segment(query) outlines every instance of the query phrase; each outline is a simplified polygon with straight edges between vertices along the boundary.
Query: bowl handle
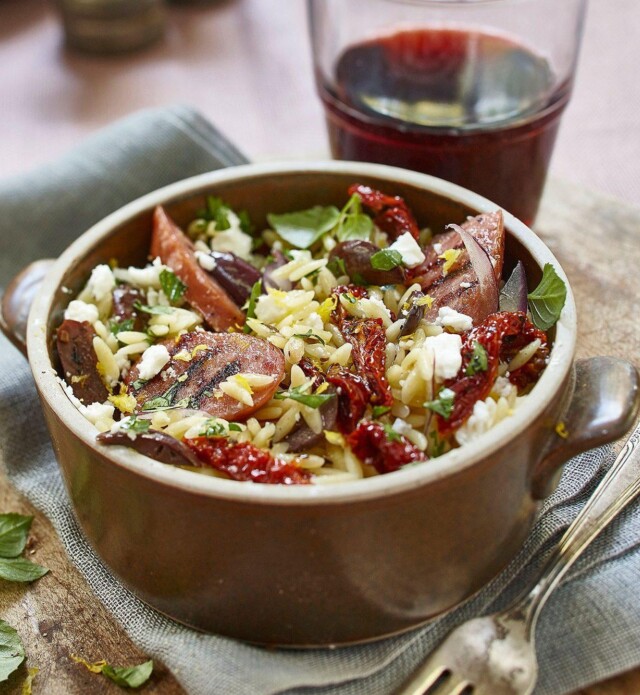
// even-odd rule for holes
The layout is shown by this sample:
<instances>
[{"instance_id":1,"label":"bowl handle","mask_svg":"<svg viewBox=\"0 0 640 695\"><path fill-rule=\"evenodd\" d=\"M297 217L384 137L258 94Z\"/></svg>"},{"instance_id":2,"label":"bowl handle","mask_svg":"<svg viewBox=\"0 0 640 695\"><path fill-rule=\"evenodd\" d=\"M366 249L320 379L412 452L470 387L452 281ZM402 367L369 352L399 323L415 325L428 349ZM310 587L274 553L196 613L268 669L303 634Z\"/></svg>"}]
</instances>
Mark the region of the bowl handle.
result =
<instances>
[{"instance_id":1,"label":"bowl handle","mask_svg":"<svg viewBox=\"0 0 640 695\"><path fill-rule=\"evenodd\" d=\"M4 293L0 305L0 329L9 340L26 356L27 354L26 339L27 325L29 312L34 299L47 273L54 261L53 259L42 259L30 264L11 280Z\"/></svg>"},{"instance_id":2,"label":"bowl handle","mask_svg":"<svg viewBox=\"0 0 640 695\"><path fill-rule=\"evenodd\" d=\"M533 470L532 483L532 494L535 499L543 499L553 490L563 464L573 456L605 443L612 442L622 437L630 428L635 420L640 404L639 374L634 365L627 361L611 357L600 356L577 361L574 366L569 394L558 421L550 424L555 430L545 449L542 458Z\"/></svg>"}]
</instances>

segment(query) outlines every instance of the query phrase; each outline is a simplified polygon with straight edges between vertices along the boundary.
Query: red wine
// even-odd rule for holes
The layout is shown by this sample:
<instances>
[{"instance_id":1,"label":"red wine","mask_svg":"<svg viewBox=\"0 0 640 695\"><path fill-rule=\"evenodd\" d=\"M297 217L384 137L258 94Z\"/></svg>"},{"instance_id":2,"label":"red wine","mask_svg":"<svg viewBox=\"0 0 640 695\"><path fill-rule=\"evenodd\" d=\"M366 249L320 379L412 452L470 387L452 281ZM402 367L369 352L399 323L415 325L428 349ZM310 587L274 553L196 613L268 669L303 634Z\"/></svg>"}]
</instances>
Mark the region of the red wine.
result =
<instances>
[{"instance_id":1,"label":"red wine","mask_svg":"<svg viewBox=\"0 0 640 695\"><path fill-rule=\"evenodd\" d=\"M502 36L462 30L425 28L404 31L351 46L337 60L334 84L321 84L320 93L325 106L332 152L336 158L391 164L435 175L466 187L489 198L527 223L531 223L536 213L561 115L569 97L569 87L566 83L554 89L554 76L546 60L524 47Z\"/></svg>"}]
</instances>

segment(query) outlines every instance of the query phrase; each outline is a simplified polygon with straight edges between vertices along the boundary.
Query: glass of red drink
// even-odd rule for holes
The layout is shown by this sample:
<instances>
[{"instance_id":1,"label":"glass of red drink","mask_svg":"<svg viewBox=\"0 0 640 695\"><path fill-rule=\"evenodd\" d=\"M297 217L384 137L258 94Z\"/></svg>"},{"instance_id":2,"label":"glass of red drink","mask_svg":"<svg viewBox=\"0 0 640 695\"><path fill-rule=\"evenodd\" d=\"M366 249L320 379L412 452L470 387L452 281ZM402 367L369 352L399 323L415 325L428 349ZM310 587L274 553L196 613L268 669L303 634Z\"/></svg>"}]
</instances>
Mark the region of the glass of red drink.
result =
<instances>
[{"instance_id":1,"label":"glass of red drink","mask_svg":"<svg viewBox=\"0 0 640 695\"><path fill-rule=\"evenodd\" d=\"M385 163L439 176L484 195L530 225L535 218L562 112L570 99L587 0L307 0L317 88L324 105L332 153L335 158Z\"/></svg>"}]
</instances>

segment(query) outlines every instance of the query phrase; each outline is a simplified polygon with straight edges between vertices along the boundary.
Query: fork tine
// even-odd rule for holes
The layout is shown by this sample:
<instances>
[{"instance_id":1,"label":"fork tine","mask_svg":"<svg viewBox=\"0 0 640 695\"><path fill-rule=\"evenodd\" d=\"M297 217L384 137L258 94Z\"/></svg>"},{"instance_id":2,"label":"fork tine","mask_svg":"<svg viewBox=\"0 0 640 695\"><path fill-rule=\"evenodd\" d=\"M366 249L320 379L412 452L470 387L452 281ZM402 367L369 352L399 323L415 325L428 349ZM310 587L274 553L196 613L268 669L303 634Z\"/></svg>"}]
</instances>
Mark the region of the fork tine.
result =
<instances>
[{"instance_id":1,"label":"fork tine","mask_svg":"<svg viewBox=\"0 0 640 695\"><path fill-rule=\"evenodd\" d=\"M447 681L447 682L443 689L437 691L437 695L466 695L466 693L473 694L473 686L469 681L456 678L452 675L452 680Z\"/></svg>"},{"instance_id":2,"label":"fork tine","mask_svg":"<svg viewBox=\"0 0 640 695\"><path fill-rule=\"evenodd\" d=\"M395 695L425 695L444 677L450 673L447 667L441 664L434 664L432 660L428 659L413 673L408 680L404 682L400 688L396 691Z\"/></svg>"}]
</instances>

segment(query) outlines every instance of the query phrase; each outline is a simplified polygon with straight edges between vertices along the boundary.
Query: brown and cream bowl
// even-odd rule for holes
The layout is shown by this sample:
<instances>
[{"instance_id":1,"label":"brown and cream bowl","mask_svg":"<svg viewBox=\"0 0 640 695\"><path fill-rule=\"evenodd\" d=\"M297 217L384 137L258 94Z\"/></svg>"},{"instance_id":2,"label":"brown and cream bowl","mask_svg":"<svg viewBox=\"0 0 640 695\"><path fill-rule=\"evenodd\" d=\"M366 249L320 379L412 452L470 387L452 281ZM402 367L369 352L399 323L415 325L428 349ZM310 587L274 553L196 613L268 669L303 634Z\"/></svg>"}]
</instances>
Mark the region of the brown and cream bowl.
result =
<instances>
[{"instance_id":1,"label":"brown and cream bowl","mask_svg":"<svg viewBox=\"0 0 640 695\"><path fill-rule=\"evenodd\" d=\"M295 486L254 484L207 476L157 462L125 447L96 444L96 430L69 400L61 384L53 337L69 301L81 290L93 267L116 258L121 265L145 263L148 253L153 209L161 203L178 224L186 225L209 195L220 196L234 208L249 210L256 225L265 224L267 212L299 210L316 205L343 204L348 186L356 181L404 198L422 225L439 232L446 224L497 209L491 202L461 188L429 176L378 165L326 161L321 163L247 165L203 175L167 186L118 210L81 236L48 269L33 302L26 331L28 355L57 458L80 525L97 553L118 577L144 601L172 618L197 628L258 643L303 646L360 642L407 630L452 607L478 590L514 557L530 529L538 502L552 489L561 465L576 453L620 437L631 425L638 405L637 371L628 362L602 357L574 363L577 317L570 287L562 315L551 333L553 344L548 365L532 391L514 414L474 441L437 458L384 475L343 483ZM569 284L556 258L532 231L507 213L505 269L522 260L531 288L539 282L546 262ZM4 328L20 343L21 317L45 266L42 262L21 272L3 298Z\"/></svg>"}]
</instances>

